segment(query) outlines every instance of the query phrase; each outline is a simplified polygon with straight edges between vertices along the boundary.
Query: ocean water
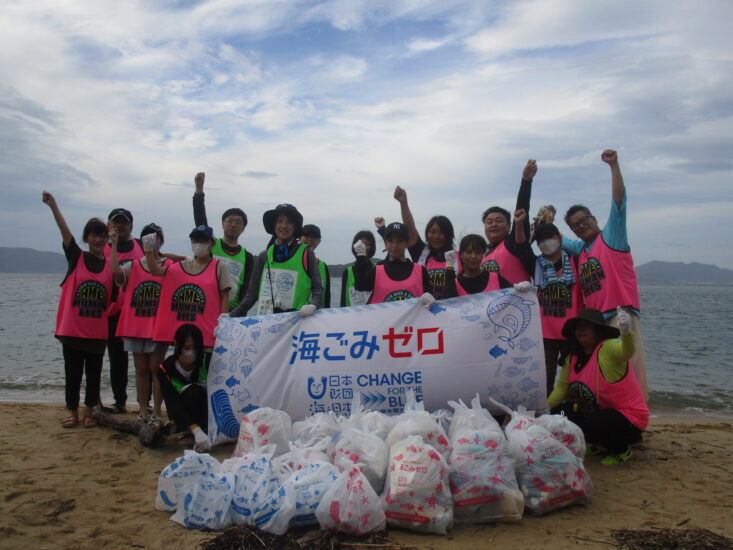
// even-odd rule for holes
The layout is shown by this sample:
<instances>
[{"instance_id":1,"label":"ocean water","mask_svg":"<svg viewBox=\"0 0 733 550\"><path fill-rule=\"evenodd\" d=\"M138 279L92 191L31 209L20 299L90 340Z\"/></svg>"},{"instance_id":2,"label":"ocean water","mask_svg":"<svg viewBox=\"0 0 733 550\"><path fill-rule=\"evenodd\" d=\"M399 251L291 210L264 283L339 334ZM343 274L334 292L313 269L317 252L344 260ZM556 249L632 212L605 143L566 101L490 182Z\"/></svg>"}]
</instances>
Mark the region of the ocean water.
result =
<instances>
[{"instance_id":1,"label":"ocean water","mask_svg":"<svg viewBox=\"0 0 733 550\"><path fill-rule=\"evenodd\" d=\"M647 357L651 412L733 416L733 286L689 286L645 285L640 287L642 312L642 328ZM61 276L56 274L0 274L0 401L19 401L63 402L64 388L63 362L60 344L53 336ZM102 398L104 403L112 403L109 379L109 368L105 358L102 380ZM134 368L130 357L128 401L134 403ZM339 303L340 278L331 280L333 303Z\"/></svg>"}]
</instances>

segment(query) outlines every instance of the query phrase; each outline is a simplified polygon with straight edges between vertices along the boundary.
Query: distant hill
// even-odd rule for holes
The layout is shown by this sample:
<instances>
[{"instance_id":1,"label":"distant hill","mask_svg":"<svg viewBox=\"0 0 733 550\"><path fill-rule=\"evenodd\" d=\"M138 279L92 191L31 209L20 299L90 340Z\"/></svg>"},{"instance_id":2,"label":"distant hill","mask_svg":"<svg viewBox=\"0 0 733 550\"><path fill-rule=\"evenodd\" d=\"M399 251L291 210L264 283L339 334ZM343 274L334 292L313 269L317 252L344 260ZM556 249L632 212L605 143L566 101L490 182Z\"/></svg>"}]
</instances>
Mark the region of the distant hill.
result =
<instances>
[{"instance_id":1,"label":"distant hill","mask_svg":"<svg viewBox=\"0 0 733 550\"><path fill-rule=\"evenodd\" d=\"M733 284L733 270L721 268L715 265L703 264L695 262L689 263L679 262L651 261L636 267L638 282L644 284Z\"/></svg>"},{"instance_id":2,"label":"distant hill","mask_svg":"<svg viewBox=\"0 0 733 550\"><path fill-rule=\"evenodd\" d=\"M0 273L66 273L67 263L64 255L60 253L41 251L29 248L0 247Z\"/></svg>"}]
</instances>

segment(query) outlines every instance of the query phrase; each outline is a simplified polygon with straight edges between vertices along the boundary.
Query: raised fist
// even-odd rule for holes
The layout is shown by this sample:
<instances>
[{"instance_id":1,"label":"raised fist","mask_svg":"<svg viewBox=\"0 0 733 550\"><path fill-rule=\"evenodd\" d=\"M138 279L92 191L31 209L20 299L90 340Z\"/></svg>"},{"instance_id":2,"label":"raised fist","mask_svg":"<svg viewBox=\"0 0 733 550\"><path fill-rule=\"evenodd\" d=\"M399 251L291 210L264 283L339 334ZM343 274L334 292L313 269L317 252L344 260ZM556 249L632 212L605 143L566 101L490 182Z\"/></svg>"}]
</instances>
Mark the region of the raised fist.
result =
<instances>
[{"instance_id":1,"label":"raised fist","mask_svg":"<svg viewBox=\"0 0 733 550\"><path fill-rule=\"evenodd\" d=\"M618 159L617 152L611 149L607 149L603 151L601 158L602 161L610 165L614 165L618 163Z\"/></svg>"},{"instance_id":2,"label":"raised fist","mask_svg":"<svg viewBox=\"0 0 733 550\"><path fill-rule=\"evenodd\" d=\"M523 179L528 180L532 180L537 173L538 167L535 159L529 159L526 164L523 170L523 176L522 174Z\"/></svg>"}]
</instances>

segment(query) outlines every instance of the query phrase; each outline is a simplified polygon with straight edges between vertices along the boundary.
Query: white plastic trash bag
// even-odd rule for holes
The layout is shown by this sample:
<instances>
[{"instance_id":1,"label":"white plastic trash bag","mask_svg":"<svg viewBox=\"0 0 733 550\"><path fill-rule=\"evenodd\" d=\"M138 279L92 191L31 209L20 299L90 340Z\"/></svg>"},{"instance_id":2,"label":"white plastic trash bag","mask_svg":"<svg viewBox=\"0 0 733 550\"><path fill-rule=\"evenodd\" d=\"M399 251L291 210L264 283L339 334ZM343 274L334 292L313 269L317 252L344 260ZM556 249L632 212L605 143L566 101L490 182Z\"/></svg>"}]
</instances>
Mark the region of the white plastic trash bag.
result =
<instances>
[{"instance_id":1,"label":"white plastic trash bag","mask_svg":"<svg viewBox=\"0 0 733 550\"><path fill-rule=\"evenodd\" d=\"M327 437L330 438L336 434L339 430L339 424L334 414L330 412L318 412L300 421L294 422L292 426L292 441L297 444L305 444L312 441L318 441Z\"/></svg>"},{"instance_id":2,"label":"white plastic trash bag","mask_svg":"<svg viewBox=\"0 0 733 550\"><path fill-rule=\"evenodd\" d=\"M231 471L235 477L234 491L231 503L231 513L233 524L255 526L257 512L265 507L266 501L273 489L271 456L274 451L274 445L263 447L262 452L250 451L243 456L227 459L222 465L222 471Z\"/></svg>"},{"instance_id":3,"label":"white plastic trash bag","mask_svg":"<svg viewBox=\"0 0 733 550\"><path fill-rule=\"evenodd\" d=\"M224 529L232 524L230 508L234 490L235 476L231 473L215 473L207 472L198 477L194 482L185 486L181 502L176 512L170 519L188 528L205 528L215 530Z\"/></svg>"},{"instance_id":4,"label":"white plastic trash bag","mask_svg":"<svg viewBox=\"0 0 733 550\"><path fill-rule=\"evenodd\" d=\"M353 468L355 464L363 464L363 472L373 488L378 493L382 491L386 473L389 451L385 442L376 435L352 428L346 427L337 435L338 439L334 443L333 462L341 471Z\"/></svg>"},{"instance_id":5,"label":"white plastic trash bag","mask_svg":"<svg viewBox=\"0 0 733 550\"><path fill-rule=\"evenodd\" d=\"M379 497L357 465L351 468L344 470L326 492L318 506L315 513L321 528L332 531L342 532L352 535L364 535L385 529L385 515Z\"/></svg>"},{"instance_id":6,"label":"white plastic trash bag","mask_svg":"<svg viewBox=\"0 0 733 550\"><path fill-rule=\"evenodd\" d=\"M453 506L449 487L448 466L445 460L433 446L424 443L421 436L415 435L393 445L390 450L390 465L384 494L382 498L385 515L389 525L408 529L420 532L446 534L453 522Z\"/></svg>"},{"instance_id":7,"label":"white plastic trash bag","mask_svg":"<svg viewBox=\"0 0 733 550\"><path fill-rule=\"evenodd\" d=\"M208 454L200 454L191 450L186 450L183 455L164 468L159 476L155 504L155 509L172 512L176 510L185 486L194 481L202 474L208 472L215 473L219 471L220 465L219 461Z\"/></svg>"},{"instance_id":8,"label":"white plastic trash bag","mask_svg":"<svg viewBox=\"0 0 733 550\"><path fill-rule=\"evenodd\" d=\"M564 415L560 415L547 414L538 417L534 419L536 423L542 426L550 432L554 438L564 444L578 457L582 459L585 457L586 448L584 436L581 428L570 420Z\"/></svg>"},{"instance_id":9,"label":"white plastic trash bag","mask_svg":"<svg viewBox=\"0 0 733 550\"><path fill-rule=\"evenodd\" d=\"M449 439L452 443L457 432L463 429L469 429L478 430L489 427L494 428L500 431L501 429L498 423L489 412L489 411L481 406L479 394L478 394L471 400L471 407L466 406L462 400L454 401L449 401L448 405L454 409L454 412L448 433Z\"/></svg>"},{"instance_id":10,"label":"white plastic trash bag","mask_svg":"<svg viewBox=\"0 0 733 550\"><path fill-rule=\"evenodd\" d=\"M266 407L260 407L249 412L242 418L237 443L232 456L241 456L250 450L270 444L274 444L276 448L274 457L289 451L288 442L292 440L292 421L287 412Z\"/></svg>"}]
</instances>

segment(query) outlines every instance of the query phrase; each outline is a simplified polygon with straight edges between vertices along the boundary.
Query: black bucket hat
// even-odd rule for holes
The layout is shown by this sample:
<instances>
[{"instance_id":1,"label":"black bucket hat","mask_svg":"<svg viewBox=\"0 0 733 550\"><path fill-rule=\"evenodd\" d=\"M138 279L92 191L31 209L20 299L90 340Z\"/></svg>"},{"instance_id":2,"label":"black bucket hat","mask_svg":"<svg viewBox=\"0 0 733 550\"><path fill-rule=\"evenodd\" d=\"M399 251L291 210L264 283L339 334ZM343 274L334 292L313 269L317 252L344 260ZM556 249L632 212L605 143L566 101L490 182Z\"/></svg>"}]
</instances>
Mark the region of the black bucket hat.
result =
<instances>
[{"instance_id":1,"label":"black bucket hat","mask_svg":"<svg viewBox=\"0 0 733 550\"><path fill-rule=\"evenodd\" d=\"M562 335L568 340L575 341L575 329L579 321L583 320L592 323L599 332L601 340L612 339L620 337L620 330L606 324L603 315L599 310L592 308L587 308L578 312L577 317L567 320L562 329Z\"/></svg>"},{"instance_id":2,"label":"black bucket hat","mask_svg":"<svg viewBox=\"0 0 733 550\"><path fill-rule=\"evenodd\" d=\"M303 217L293 204L284 203L276 206L274 209L266 211L263 215L263 224L267 233L273 235L275 234L275 223L279 215L284 215L295 224L295 229L294 237L297 238L302 235Z\"/></svg>"}]
</instances>

